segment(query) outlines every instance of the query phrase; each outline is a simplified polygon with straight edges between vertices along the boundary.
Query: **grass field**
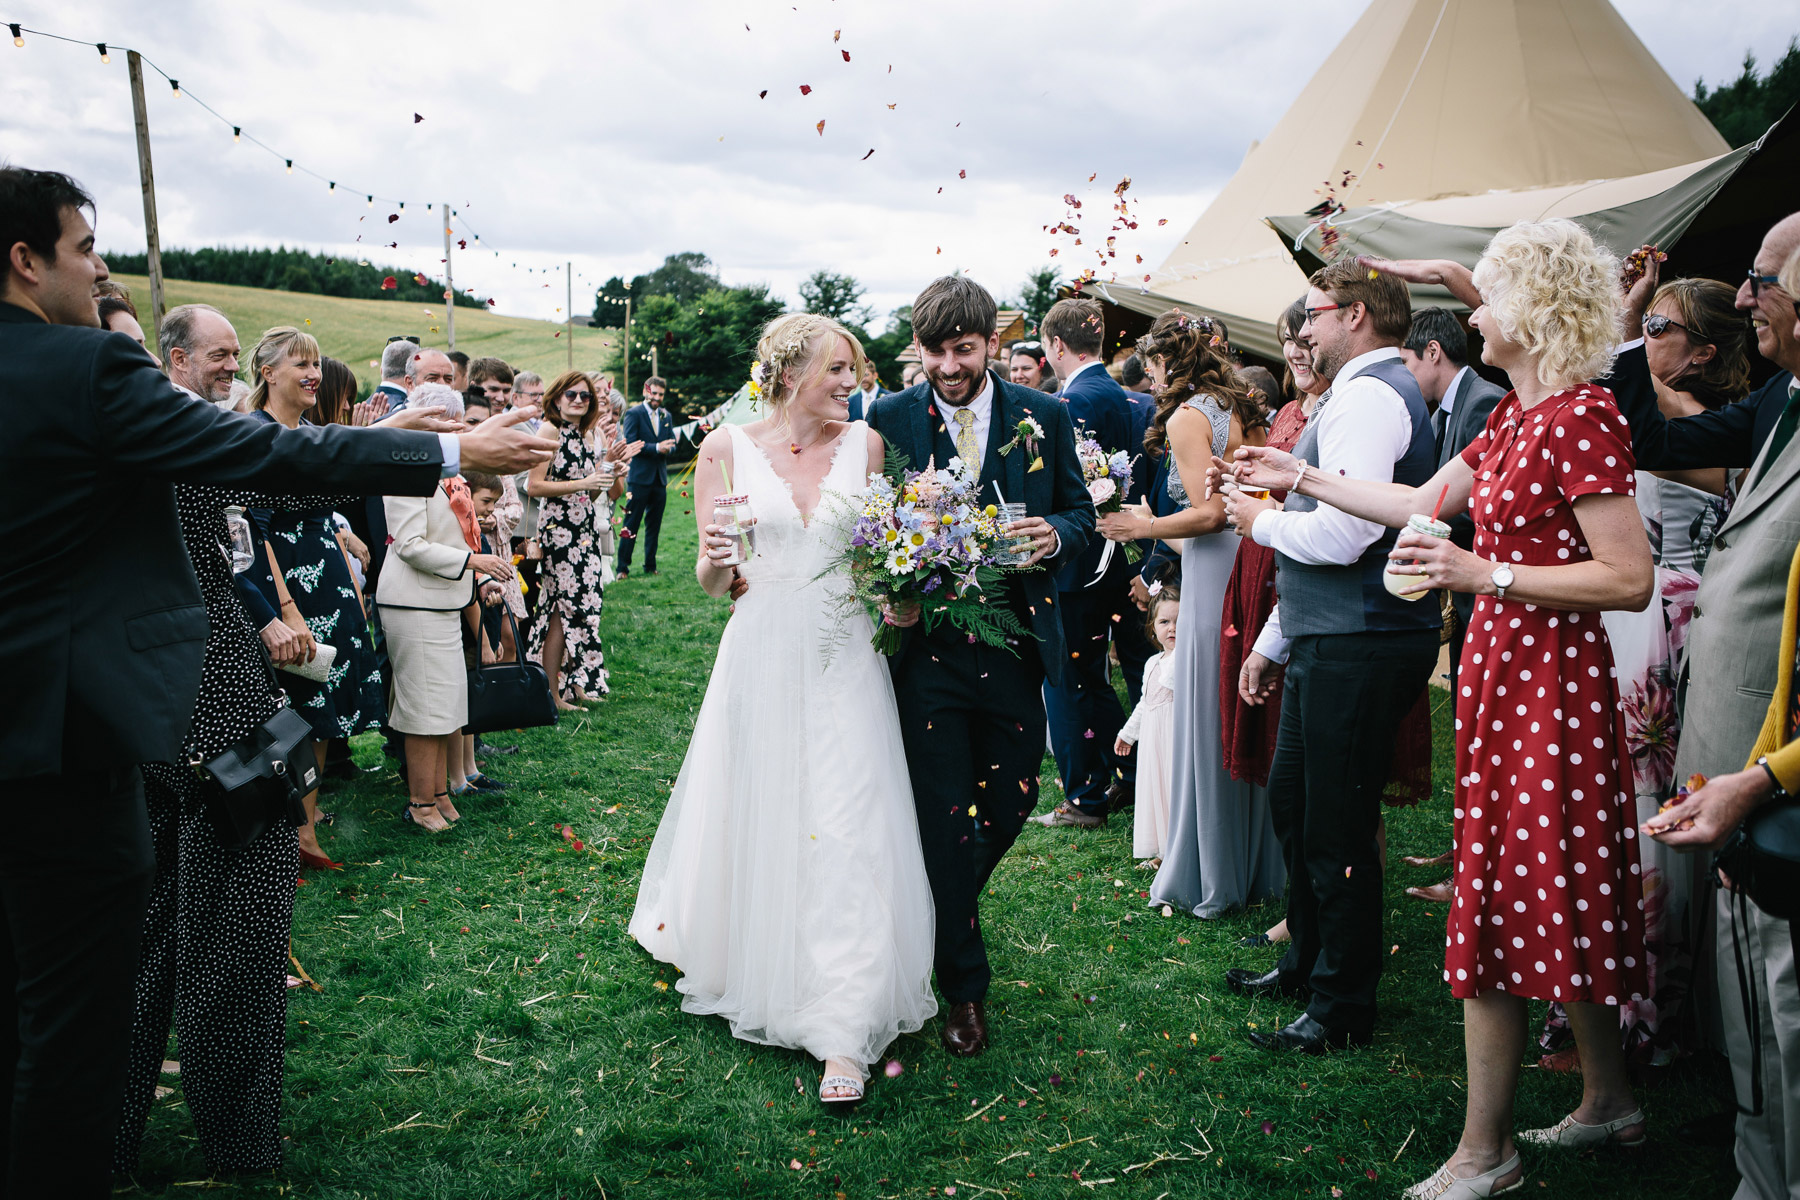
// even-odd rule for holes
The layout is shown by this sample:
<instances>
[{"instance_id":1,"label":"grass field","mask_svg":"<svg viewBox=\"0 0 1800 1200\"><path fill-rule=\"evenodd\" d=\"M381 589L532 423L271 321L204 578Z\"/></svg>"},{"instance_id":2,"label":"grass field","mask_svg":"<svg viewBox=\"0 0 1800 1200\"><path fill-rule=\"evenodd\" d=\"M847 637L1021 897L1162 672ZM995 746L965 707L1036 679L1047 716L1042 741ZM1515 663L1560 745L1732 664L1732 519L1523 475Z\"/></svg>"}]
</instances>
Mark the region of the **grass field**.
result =
<instances>
[{"instance_id":1,"label":"grass field","mask_svg":"<svg viewBox=\"0 0 1800 1200\"><path fill-rule=\"evenodd\" d=\"M905 1075L874 1080L869 1101L845 1117L820 1110L816 1066L801 1055L733 1041L721 1021L682 1015L673 971L651 960L625 934L638 876L704 690L725 608L702 597L687 569L694 533L675 503L666 522L667 574L609 588L605 626L614 697L594 714L518 737L525 751L490 764L514 789L496 801L468 803L452 832L428 838L396 820L403 796L387 772L325 798L339 819L320 839L349 869L301 887L293 941L299 958L325 990L290 992L285 1166L276 1174L210 1181L178 1089L154 1110L137 1195L180 1197L214 1186L242 1195L394 1198L631 1197L1111 1197L1391 1197L1435 1168L1456 1143L1464 1095L1460 1011L1440 981L1444 911L1400 894L1435 873L1397 866L1388 879L1387 931L1392 944L1375 1047L1324 1059L1274 1059L1245 1042L1246 1027L1291 1019L1289 1005L1240 1000L1221 986L1226 967L1267 965L1272 954L1233 945L1279 916L1265 909L1208 924L1146 910L1125 821L1085 834L1030 826L997 873L985 908L996 981L989 1008L995 1046L977 1060L952 1060L937 1045L938 1023L892 1048ZM1643 1097L1651 1119L1648 1147L1580 1157L1528 1151L1526 1195L1726 1197L1736 1178L1721 1153L1680 1144L1675 1126L1716 1108L1722 1080L1716 1065L1691 1059ZM1390 816L1392 854L1436 852L1447 842L1449 744L1439 711L1436 798ZM1521 1128L1552 1124L1577 1102L1577 1077L1527 1069L1518 1108ZM363 738L358 757L373 767L380 750ZM557 831L571 824L581 850Z\"/></svg>"},{"instance_id":2,"label":"grass field","mask_svg":"<svg viewBox=\"0 0 1800 1200\"><path fill-rule=\"evenodd\" d=\"M406 334L419 337L424 346L446 347L444 308L390 300L351 299L208 283L167 280L165 304L206 303L218 308L231 319L246 352L265 329L283 325L300 326L317 337L325 354L346 361L366 387L379 381L378 359L390 335ZM457 348L473 357L498 356L517 369L536 371L547 380L568 368L568 334L562 325L463 308L456 310ZM619 330L586 328L585 314L577 312L573 331L575 367L597 369L619 337ZM113 278L129 289L139 310L148 320L150 288L147 276L118 275ZM154 330L146 329L154 350Z\"/></svg>"}]
</instances>

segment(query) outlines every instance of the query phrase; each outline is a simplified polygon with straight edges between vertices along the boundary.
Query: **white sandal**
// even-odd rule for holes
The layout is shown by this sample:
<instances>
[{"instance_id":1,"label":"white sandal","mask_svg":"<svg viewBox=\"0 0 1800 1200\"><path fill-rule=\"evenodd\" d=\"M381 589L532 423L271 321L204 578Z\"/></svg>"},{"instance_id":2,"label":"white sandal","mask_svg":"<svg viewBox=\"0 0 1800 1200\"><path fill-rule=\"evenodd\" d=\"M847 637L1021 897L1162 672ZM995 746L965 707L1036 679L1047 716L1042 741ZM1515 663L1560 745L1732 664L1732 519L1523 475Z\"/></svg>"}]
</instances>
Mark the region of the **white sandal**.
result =
<instances>
[{"instance_id":1,"label":"white sandal","mask_svg":"<svg viewBox=\"0 0 1800 1200\"><path fill-rule=\"evenodd\" d=\"M1647 1135L1641 1132L1635 1139L1628 1141L1614 1139L1614 1134L1619 1130L1646 1123L1645 1114L1641 1108L1623 1118L1598 1125L1589 1125L1579 1122L1572 1113L1552 1127L1522 1132L1518 1136L1519 1140L1532 1144L1567 1149L1581 1149L1610 1143L1622 1147L1634 1147L1643 1145Z\"/></svg>"},{"instance_id":2,"label":"white sandal","mask_svg":"<svg viewBox=\"0 0 1800 1200\"><path fill-rule=\"evenodd\" d=\"M826 1075L820 1083L819 1098L824 1104L853 1104L861 1101L864 1097L864 1085L860 1079L838 1074ZM848 1094L829 1096L825 1092L834 1089Z\"/></svg>"},{"instance_id":3,"label":"white sandal","mask_svg":"<svg viewBox=\"0 0 1800 1200\"><path fill-rule=\"evenodd\" d=\"M1510 1192L1522 1187L1524 1182L1520 1156L1516 1153L1489 1172L1466 1178L1452 1175L1448 1163L1442 1165L1434 1175L1407 1189L1404 1195L1415 1200L1480 1200ZM1499 1181L1515 1171L1520 1171L1519 1178L1509 1185L1498 1188Z\"/></svg>"}]
</instances>

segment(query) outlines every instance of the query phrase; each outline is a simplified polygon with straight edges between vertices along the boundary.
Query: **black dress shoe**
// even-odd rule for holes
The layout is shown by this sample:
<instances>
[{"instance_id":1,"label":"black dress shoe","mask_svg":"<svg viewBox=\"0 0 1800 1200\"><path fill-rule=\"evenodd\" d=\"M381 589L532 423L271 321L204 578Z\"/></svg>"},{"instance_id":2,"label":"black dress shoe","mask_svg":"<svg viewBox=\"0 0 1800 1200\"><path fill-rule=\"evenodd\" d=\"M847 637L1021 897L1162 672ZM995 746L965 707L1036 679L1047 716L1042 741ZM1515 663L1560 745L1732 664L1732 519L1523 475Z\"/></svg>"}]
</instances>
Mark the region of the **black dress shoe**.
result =
<instances>
[{"instance_id":1,"label":"black dress shoe","mask_svg":"<svg viewBox=\"0 0 1800 1200\"><path fill-rule=\"evenodd\" d=\"M1263 973L1243 968L1231 968L1226 973L1226 982L1229 989L1236 994L1252 997L1284 996L1299 999L1309 999L1312 991L1307 986L1284 983L1279 968Z\"/></svg>"},{"instance_id":2,"label":"black dress shoe","mask_svg":"<svg viewBox=\"0 0 1800 1200\"><path fill-rule=\"evenodd\" d=\"M1288 1026L1275 1032L1251 1031L1248 1036L1252 1044L1264 1049L1275 1051L1297 1051L1303 1053L1317 1055L1354 1046L1366 1046L1372 1043L1372 1034L1330 1028L1317 1021L1308 1014L1303 1013Z\"/></svg>"},{"instance_id":3,"label":"black dress shoe","mask_svg":"<svg viewBox=\"0 0 1800 1200\"><path fill-rule=\"evenodd\" d=\"M988 1047L988 1034L985 1019L985 1003L980 1001L962 1003L951 1006L941 1036L942 1043L947 1051L956 1057L971 1057L981 1054Z\"/></svg>"}]
</instances>

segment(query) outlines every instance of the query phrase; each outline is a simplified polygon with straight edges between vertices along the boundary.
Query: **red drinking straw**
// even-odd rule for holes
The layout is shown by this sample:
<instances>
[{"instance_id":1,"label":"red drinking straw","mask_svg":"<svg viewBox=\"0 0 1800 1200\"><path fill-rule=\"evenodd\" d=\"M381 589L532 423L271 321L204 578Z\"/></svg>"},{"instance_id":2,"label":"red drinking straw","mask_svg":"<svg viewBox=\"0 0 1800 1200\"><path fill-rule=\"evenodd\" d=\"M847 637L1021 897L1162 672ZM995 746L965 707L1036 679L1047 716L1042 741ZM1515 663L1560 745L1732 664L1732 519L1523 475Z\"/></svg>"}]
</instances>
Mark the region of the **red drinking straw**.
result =
<instances>
[{"instance_id":1,"label":"red drinking straw","mask_svg":"<svg viewBox=\"0 0 1800 1200\"><path fill-rule=\"evenodd\" d=\"M1440 495L1434 507L1431 515L1431 519L1434 523L1437 522L1439 514L1447 496L1448 484L1446 483L1440 492Z\"/></svg>"}]
</instances>

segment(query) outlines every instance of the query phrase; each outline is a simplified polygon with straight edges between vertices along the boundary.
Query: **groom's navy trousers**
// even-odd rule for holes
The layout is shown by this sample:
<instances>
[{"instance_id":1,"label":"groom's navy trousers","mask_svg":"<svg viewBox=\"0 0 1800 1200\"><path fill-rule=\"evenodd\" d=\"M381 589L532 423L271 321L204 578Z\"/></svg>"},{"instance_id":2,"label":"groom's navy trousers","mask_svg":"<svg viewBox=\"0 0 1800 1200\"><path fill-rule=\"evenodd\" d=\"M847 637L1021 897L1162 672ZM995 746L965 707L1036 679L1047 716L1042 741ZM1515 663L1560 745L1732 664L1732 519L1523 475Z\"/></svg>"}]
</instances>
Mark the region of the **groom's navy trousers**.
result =
<instances>
[{"instance_id":1,"label":"groom's navy trousers","mask_svg":"<svg viewBox=\"0 0 1800 1200\"><path fill-rule=\"evenodd\" d=\"M981 934L978 900L998 862L1010 848L1038 800L1038 776L1044 748L1043 665L1034 642L1002 649L969 644L966 636L947 624L931 635L915 637L891 664L926 867L936 906L935 968L939 987L950 1005L985 999L991 974Z\"/></svg>"}]
</instances>

